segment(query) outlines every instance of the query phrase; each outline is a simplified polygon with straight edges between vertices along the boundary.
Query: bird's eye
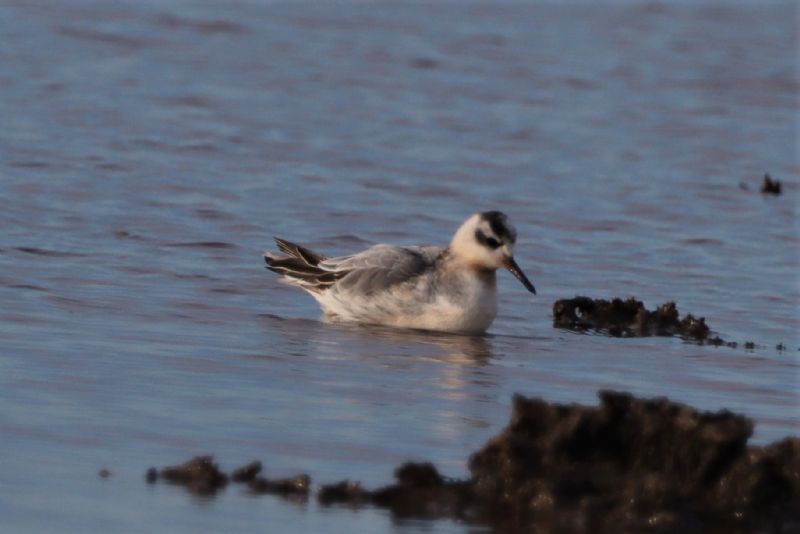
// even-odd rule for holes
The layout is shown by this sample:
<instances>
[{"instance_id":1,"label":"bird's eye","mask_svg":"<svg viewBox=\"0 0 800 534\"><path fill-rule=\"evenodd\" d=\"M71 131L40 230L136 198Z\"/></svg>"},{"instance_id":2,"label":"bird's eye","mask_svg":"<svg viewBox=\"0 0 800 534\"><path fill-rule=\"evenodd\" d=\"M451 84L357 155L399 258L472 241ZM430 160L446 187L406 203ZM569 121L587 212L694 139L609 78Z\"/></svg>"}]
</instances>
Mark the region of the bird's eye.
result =
<instances>
[{"instance_id":1,"label":"bird's eye","mask_svg":"<svg viewBox=\"0 0 800 534\"><path fill-rule=\"evenodd\" d=\"M497 249L500 245L499 241L491 237L490 237L486 239L486 245L493 249Z\"/></svg>"}]
</instances>

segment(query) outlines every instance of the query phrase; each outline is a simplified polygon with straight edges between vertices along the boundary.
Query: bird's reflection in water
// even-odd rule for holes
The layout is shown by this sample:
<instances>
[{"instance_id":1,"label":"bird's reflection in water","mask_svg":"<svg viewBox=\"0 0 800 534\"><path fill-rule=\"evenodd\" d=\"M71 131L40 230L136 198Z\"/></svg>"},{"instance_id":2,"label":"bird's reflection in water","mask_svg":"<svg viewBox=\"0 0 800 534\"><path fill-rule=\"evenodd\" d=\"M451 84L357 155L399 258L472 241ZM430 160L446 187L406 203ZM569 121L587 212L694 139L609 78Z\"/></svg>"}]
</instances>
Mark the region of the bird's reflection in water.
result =
<instances>
[{"instance_id":1,"label":"bird's reflection in water","mask_svg":"<svg viewBox=\"0 0 800 534\"><path fill-rule=\"evenodd\" d=\"M434 348L435 352L427 357L449 362L470 365L485 365L492 358L490 338L484 335L478 336L445 333L367 325L347 326L354 334L363 338L369 338L396 345L408 347L415 344L425 347ZM343 325L336 325L337 329Z\"/></svg>"},{"instance_id":2,"label":"bird's reflection in water","mask_svg":"<svg viewBox=\"0 0 800 534\"><path fill-rule=\"evenodd\" d=\"M273 359L298 358L320 361L338 360L355 367L363 385L387 380L382 375L387 371L406 375L417 386L426 383L423 393L453 400L460 400L486 394L486 389L494 389L498 379L495 375L497 371L490 363L494 357L492 350L492 336L472 336L376 326L322 322L305 319L282 318L270 315L262 315L270 332L268 345ZM379 373L371 378L373 372Z\"/></svg>"},{"instance_id":3,"label":"bird's reflection in water","mask_svg":"<svg viewBox=\"0 0 800 534\"><path fill-rule=\"evenodd\" d=\"M339 399L348 398L359 404L413 407L427 421L437 421L428 431L443 443L462 439L476 428L484 428L488 425L486 400L495 398L505 367L491 364L495 357L492 346L496 339L490 336L472 336L349 324L332 324L306 319L294 319L261 315L265 322L265 336L269 337L268 353L272 355L270 365L289 364L313 382L309 384L318 395L333 390ZM298 360L305 360L298 368Z\"/></svg>"},{"instance_id":4,"label":"bird's reflection in water","mask_svg":"<svg viewBox=\"0 0 800 534\"><path fill-rule=\"evenodd\" d=\"M305 319L282 318L274 315L263 314L260 317L283 338L283 342L295 348L305 347L308 355L335 352L342 355L346 352L353 355L373 355L377 357L389 355L403 355L413 358L431 359L466 365L486 365L493 357L490 335L475 336L386 327L382 326L324 322Z\"/></svg>"}]
</instances>

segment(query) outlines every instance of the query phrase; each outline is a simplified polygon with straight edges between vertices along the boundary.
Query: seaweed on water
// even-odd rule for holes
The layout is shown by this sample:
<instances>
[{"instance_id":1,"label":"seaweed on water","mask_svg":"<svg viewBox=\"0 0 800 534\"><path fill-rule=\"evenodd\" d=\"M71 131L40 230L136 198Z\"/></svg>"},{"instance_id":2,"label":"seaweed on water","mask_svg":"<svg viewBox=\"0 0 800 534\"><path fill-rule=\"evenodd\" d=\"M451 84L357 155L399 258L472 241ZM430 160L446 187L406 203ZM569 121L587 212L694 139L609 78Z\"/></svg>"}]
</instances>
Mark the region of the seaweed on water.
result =
<instances>
[{"instance_id":1,"label":"seaweed on water","mask_svg":"<svg viewBox=\"0 0 800 534\"><path fill-rule=\"evenodd\" d=\"M172 484L185 486L192 494L204 496L214 495L218 490L226 486L228 482L228 478L213 461L213 456L198 456L182 464L165 467L159 471L151 467L146 474L146 479L150 484L162 479Z\"/></svg>"},{"instance_id":2,"label":"seaweed on water","mask_svg":"<svg viewBox=\"0 0 800 534\"><path fill-rule=\"evenodd\" d=\"M252 482L261 471L263 466L260 461L254 461L235 470L231 475L232 481L240 483Z\"/></svg>"},{"instance_id":3,"label":"seaweed on water","mask_svg":"<svg viewBox=\"0 0 800 534\"><path fill-rule=\"evenodd\" d=\"M665 398L641 399L622 392L600 391L600 406L563 405L515 394L509 425L469 458L470 477L461 480L444 478L431 463L405 463L395 470L395 483L372 491L351 480L321 486L316 494L320 505L373 506L386 508L397 518L450 518L488 526L501 531L609 531L702 532L712 527L724 532L763 530L782 532L800 528L800 438L788 438L764 447L747 446L754 425L748 418L728 411L702 412ZM191 492L210 487L205 480L228 481L208 457L198 457L180 466L148 471L148 480L164 479L187 486ZM234 479L249 483L251 491L304 499L310 492L310 478L306 475L271 481L258 475L262 466L255 461L235 471Z\"/></svg>"},{"instance_id":4,"label":"seaweed on water","mask_svg":"<svg viewBox=\"0 0 800 534\"><path fill-rule=\"evenodd\" d=\"M250 481L248 485L251 492L255 494L274 494L286 497L298 497L303 498L307 497L310 491L311 479L307 474L301 474L292 477L275 480L271 480L264 477L257 477Z\"/></svg>"},{"instance_id":5,"label":"seaweed on water","mask_svg":"<svg viewBox=\"0 0 800 534\"><path fill-rule=\"evenodd\" d=\"M557 300L553 305L554 327L580 331L591 330L602 332L614 337L678 336L698 341L706 341L712 333L702 316L698 318L690 314L680 317L676 304L672 302L663 304L653 311L647 310L642 302L632 297L625 300L615 298L611 300L595 299L584 296L578 296L574 298Z\"/></svg>"}]
</instances>

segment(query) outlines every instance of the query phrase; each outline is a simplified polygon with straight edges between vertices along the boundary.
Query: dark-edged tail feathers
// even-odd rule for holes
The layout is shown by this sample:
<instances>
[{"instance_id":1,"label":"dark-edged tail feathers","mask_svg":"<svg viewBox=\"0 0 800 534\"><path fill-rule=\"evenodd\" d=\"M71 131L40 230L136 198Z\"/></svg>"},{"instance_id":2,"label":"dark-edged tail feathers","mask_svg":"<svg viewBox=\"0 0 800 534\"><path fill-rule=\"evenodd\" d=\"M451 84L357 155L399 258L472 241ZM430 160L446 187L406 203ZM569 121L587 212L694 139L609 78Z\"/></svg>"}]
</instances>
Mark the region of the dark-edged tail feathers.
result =
<instances>
[{"instance_id":1,"label":"dark-edged tail feathers","mask_svg":"<svg viewBox=\"0 0 800 534\"><path fill-rule=\"evenodd\" d=\"M326 270L319 267L320 263L324 261L325 257L304 247L276 237L275 241L279 250L287 255L283 256L268 252L264 254L266 268L283 276L287 282L297 285L311 292L320 292L330 287L343 276L347 273Z\"/></svg>"}]
</instances>

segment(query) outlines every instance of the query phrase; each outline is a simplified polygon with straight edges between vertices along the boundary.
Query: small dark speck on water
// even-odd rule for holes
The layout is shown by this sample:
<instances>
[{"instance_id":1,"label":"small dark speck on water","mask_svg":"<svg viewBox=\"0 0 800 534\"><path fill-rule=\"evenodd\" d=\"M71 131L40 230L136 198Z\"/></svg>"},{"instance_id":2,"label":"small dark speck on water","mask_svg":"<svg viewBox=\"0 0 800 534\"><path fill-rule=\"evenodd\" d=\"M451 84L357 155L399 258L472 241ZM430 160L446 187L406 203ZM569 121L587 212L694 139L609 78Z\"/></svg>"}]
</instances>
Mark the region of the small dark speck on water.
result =
<instances>
[{"instance_id":1,"label":"small dark speck on water","mask_svg":"<svg viewBox=\"0 0 800 534\"><path fill-rule=\"evenodd\" d=\"M155 19L156 24L166 29L184 29L196 31L203 34L209 34L222 33L237 34L247 32L247 27L238 23L225 20L192 20L174 15L170 13L164 13L157 16Z\"/></svg>"},{"instance_id":2,"label":"small dark speck on water","mask_svg":"<svg viewBox=\"0 0 800 534\"><path fill-rule=\"evenodd\" d=\"M144 240L144 237L128 231L124 230L118 230L114 232L114 236L120 239L140 240Z\"/></svg>"},{"instance_id":3,"label":"small dark speck on water","mask_svg":"<svg viewBox=\"0 0 800 534\"><path fill-rule=\"evenodd\" d=\"M98 474L100 478L109 478L112 474L110 470L106 468L103 468L99 470Z\"/></svg>"},{"instance_id":4,"label":"small dark speck on water","mask_svg":"<svg viewBox=\"0 0 800 534\"><path fill-rule=\"evenodd\" d=\"M439 62L433 59L429 58L423 58L422 57L413 59L410 63L411 66L418 69L434 69L439 66Z\"/></svg>"},{"instance_id":5,"label":"small dark speck on water","mask_svg":"<svg viewBox=\"0 0 800 534\"><path fill-rule=\"evenodd\" d=\"M158 470L154 467L152 467L147 470L145 475L145 479L147 483L151 484L155 483L158 479Z\"/></svg>"},{"instance_id":6,"label":"small dark speck on water","mask_svg":"<svg viewBox=\"0 0 800 534\"><path fill-rule=\"evenodd\" d=\"M773 180L768 172L764 177L761 189L761 192L767 194L780 195L782 192L782 183L778 180Z\"/></svg>"}]
</instances>

